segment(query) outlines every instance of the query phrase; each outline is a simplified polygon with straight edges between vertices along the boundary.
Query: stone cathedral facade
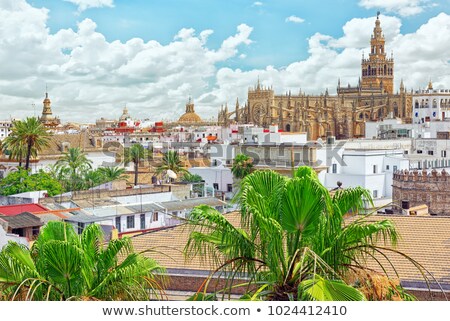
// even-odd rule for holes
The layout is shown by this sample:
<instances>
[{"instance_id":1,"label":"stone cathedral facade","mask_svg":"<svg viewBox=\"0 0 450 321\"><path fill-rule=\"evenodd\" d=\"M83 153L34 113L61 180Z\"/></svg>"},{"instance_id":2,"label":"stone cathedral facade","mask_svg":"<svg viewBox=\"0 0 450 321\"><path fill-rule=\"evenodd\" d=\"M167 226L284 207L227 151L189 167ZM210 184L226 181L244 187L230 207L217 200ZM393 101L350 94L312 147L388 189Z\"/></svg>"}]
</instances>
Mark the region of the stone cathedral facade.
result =
<instances>
[{"instance_id":1,"label":"stone cathedral facade","mask_svg":"<svg viewBox=\"0 0 450 321\"><path fill-rule=\"evenodd\" d=\"M272 88L262 86L258 80L257 85L248 90L247 102L242 106L236 100L236 107L229 111L227 106L221 108L218 115L218 121L220 125L227 126L232 123L244 124L252 123L260 126L267 127L272 124L276 124L285 132L307 132L309 140L324 139L328 136L334 136L338 139L363 137L365 132L365 122L379 120L390 117L402 118L406 122L411 122L412 93L407 93L402 80L398 92L394 94L394 59L392 53L388 56L385 51L385 41L378 14L370 41L371 49L368 58L362 56L361 67L361 76L357 86L342 86L338 80L337 95L329 95L327 90L319 95L308 95L302 92L295 94L288 92L282 95L275 94Z\"/></svg>"}]
</instances>

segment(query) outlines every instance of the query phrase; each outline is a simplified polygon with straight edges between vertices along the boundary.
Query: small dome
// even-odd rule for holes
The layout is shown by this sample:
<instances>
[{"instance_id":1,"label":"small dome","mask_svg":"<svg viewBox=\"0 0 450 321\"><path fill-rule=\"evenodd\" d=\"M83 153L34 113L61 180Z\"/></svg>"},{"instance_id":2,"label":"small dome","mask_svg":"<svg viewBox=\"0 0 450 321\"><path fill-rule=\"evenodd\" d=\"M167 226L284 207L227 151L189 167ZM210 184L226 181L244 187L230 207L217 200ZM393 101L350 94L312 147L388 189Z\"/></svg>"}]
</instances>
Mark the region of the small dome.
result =
<instances>
[{"instance_id":1,"label":"small dome","mask_svg":"<svg viewBox=\"0 0 450 321\"><path fill-rule=\"evenodd\" d=\"M195 113L194 104L190 97L189 96L189 100L187 104L186 105L186 109L184 114L179 118L179 122L184 122L197 123L202 122L202 120L199 115Z\"/></svg>"},{"instance_id":2,"label":"small dome","mask_svg":"<svg viewBox=\"0 0 450 321\"><path fill-rule=\"evenodd\" d=\"M120 116L119 121L126 121L126 120L131 118L131 116L129 114L128 109L125 105L125 108L123 110L123 114Z\"/></svg>"},{"instance_id":3,"label":"small dome","mask_svg":"<svg viewBox=\"0 0 450 321\"><path fill-rule=\"evenodd\" d=\"M184 114L179 118L179 122L202 122L202 120L200 116L194 112L188 112Z\"/></svg>"}]
</instances>

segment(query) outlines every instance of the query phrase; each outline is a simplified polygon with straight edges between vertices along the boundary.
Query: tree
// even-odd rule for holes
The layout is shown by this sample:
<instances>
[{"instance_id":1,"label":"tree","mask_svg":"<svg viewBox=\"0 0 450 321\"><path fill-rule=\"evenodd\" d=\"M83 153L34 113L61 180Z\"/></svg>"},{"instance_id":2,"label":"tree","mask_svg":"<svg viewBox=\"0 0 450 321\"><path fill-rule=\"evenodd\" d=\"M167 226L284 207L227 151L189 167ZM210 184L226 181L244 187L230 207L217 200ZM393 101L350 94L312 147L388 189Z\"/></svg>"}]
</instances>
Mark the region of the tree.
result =
<instances>
[{"instance_id":1,"label":"tree","mask_svg":"<svg viewBox=\"0 0 450 321\"><path fill-rule=\"evenodd\" d=\"M150 292L159 297L163 292L161 279L157 274L164 273L164 269L156 261L134 252L129 238L117 239L104 244L103 233L100 225L92 224L86 227L81 235L76 234L74 228L67 223L51 221L44 227L30 250L12 241L0 251L0 291L7 300L148 300Z\"/></svg>"},{"instance_id":2,"label":"tree","mask_svg":"<svg viewBox=\"0 0 450 321\"><path fill-rule=\"evenodd\" d=\"M10 152L11 158L18 160L20 163L25 155L25 169L29 170L29 166L31 157L36 157L38 153L50 145L50 134L42 123L35 117L29 117L22 121L18 120L14 121L11 133L5 140L4 145L4 149L6 149Z\"/></svg>"},{"instance_id":3,"label":"tree","mask_svg":"<svg viewBox=\"0 0 450 321\"><path fill-rule=\"evenodd\" d=\"M0 194L6 196L25 192L38 191L46 190L48 195L52 196L60 194L63 190L60 182L54 178L52 175L41 170L37 173L31 175L28 170L20 169L17 171L9 173L7 177L0 181Z\"/></svg>"},{"instance_id":4,"label":"tree","mask_svg":"<svg viewBox=\"0 0 450 321\"><path fill-rule=\"evenodd\" d=\"M113 181L118 180L122 180L126 179L127 175L125 175L125 170L126 169L115 166L116 167L102 167L98 168L98 170L102 176L102 179L104 183Z\"/></svg>"},{"instance_id":5,"label":"tree","mask_svg":"<svg viewBox=\"0 0 450 321\"><path fill-rule=\"evenodd\" d=\"M79 190L84 188L86 184L85 183L84 177L88 171L92 168L92 161L88 159L85 153L80 148L76 147L77 148L70 148L58 159L53 168L53 171L57 178L65 181L65 185L66 189L71 190Z\"/></svg>"},{"instance_id":6,"label":"tree","mask_svg":"<svg viewBox=\"0 0 450 321\"><path fill-rule=\"evenodd\" d=\"M197 207L190 213L190 223L193 229L185 249L187 256L199 254L212 256L220 266L217 271L226 271L231 284L231 279L238 273L245 273L248 278L248 297L270 300L364 300L364 295L353 287L344 282L353 271L365 269L365 259L382 250L374 243L379 239L396 243L397 233L392 223L388 220L372 223L364 217L344 225L344 215L351 213L355 214L363 208L364 202L372 203L370 193L362 188L351 188L338 191L332 198L328 191L319 181L314 171L308 167L300 167L290 179L272 171L256 171L243 179L238 197L241 215L241 227L232 226L218 211L206 206Z\"/></svg>"},{"instance_id":7,"label":"tree","mask_svg":"<svg viewBox=\"0 0 450 321\"><path fill-rule=\"evenodd\" d=\"M234 159L231 171L237 180L238 179L242 179L249 174L250 174L253 168L253 159L248 156L244 154L238 154Z\"/></svg>"},{"instance_id":8,"label":"tree","mask_svg":"<svg viewBox=\"0 0 450 321\"><path fill-rule=\"evenodd\" d=\"M134 185L137 186L138 184L139 165L140 161L145 159L147 154L147 153L144 147L140 144L134 144L129 148L125 149L125 163L133 162L134 166L134 171L135 175L134 180Z\"/></svg>"},{"instance_id":9,"label":"tree","mask_svg":"<svg viewBox=\"0 0 450 321\"><path fill-rule=\"evenodd\" d=\"M157 168L156 173L160 174L166 171L171 170L177 174L182 174L187 172L187 171L184 167L181 161L179 153L176 151L169 150L163 154L162 164Z\"/></svg>"},{"instance_id":10,"label":"tree","mask_svg":"<svg viewBox=\"0 0 450 321\"><path fill-rule=\"evenodd\" d=\"M185 172L182 177L182 181L185 182L192 183L196 183L198 184L193 184L193 192L197 194L198 195L203 195L204 184L204 180L203 179L200 175L196 174L193 174L189 172ZM203 181L203 185L202 183Z\"/></svg>"}]
</instances>

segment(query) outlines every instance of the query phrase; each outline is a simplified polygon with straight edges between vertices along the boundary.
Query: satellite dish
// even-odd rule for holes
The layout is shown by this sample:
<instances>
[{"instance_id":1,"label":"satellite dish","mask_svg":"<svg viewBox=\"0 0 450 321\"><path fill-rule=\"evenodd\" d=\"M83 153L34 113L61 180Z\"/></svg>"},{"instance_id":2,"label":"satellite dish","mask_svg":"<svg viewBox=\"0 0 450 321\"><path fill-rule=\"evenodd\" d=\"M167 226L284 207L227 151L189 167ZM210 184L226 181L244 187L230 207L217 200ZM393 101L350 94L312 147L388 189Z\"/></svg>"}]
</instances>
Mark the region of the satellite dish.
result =
<instances>
[{"instance_id":1,"label":"satellite dish","mask_svg":"<svg viewBox=\"0 0 450 321\"><path fill-rule=\"evenodd\" d=\"M169 169L168 171L167 169L167 173L168 177L172 179L176 179L177 178L177 174L173 171Z\"/></svg>"}]
</instances>

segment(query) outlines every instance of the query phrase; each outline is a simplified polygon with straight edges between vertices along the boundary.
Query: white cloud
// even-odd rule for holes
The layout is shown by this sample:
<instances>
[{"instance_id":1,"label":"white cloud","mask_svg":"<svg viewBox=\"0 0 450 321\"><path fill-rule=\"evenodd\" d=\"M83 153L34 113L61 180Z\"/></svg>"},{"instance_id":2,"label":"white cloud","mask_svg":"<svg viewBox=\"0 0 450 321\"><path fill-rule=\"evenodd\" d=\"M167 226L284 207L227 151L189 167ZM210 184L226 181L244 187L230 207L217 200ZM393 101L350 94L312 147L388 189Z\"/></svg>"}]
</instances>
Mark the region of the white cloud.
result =
<instances>
[{"instance_id":1,"label":"white cloud","mask_svg":"<svg viewBox=\"0 0 450 321\"><path fill-rule=\"evenodd\" d=\"M229 60L238 61L246 56L240 51L241 47L251 45L252 27L244 24L238 25L235 34L223 40L218 50L208 48L208 37L214 32L209 29L197 32L188 28L181 29L170 43L166 44L134 38L124 42L117 41L109 42L97 29L96 23L88 18L80 22L75 29L63 29L51 35L47 26L48 10L33 7L22 0L1 0L0 5L0 62L0 68L0 119L33 114L32 102L36 104L36 113L41 112L45 84L48 83L55 114L59 115L63 121L93 121L99 117L118 118L124 105L128 106L133 117L145 119L177 119L184 111L184 105L189 93L194 97L198 113L206 118L217 115L220 104L233 105L237 96L242 104L246 100L248 87L254 85L259 75L263 85L272 85L278 94L290 90L297 94L300 87L306 93L314 94L329 89L331 95L340 76L342 83L356 84L359 76L362 51L368 52L370 38L376 17L351 19L343 27L342 37L332 37L318 32L308 39L308 58L293 62L284 68L269 66L260 69L244 70L218 66L226 66ZM450 15L442 13L424 23L413 33L401 34L401 20L395 17L381 16L381 25L386 38L387 52L394 51L396 89L402 77L407 88L425 87L430 76L436 88L448 88L450 84Z\"/></svg>"},{"instance_id":2,"label":"white cloud","mask_svg":"<svg viewBox=\"0 0 450 321\"><path fill-rule=\"evenodd\" d=\"M288 17L284 20L287 22L299 23L303 23L305 20L301 18L294 15L292 15Z\"/></svg>"},{"instance_id":3,"label":"white cloud","mask_svg":"<svg viewBox=\"0 0 450 321\"><path fill-rule=\"evenodd\" d=\"M376 8L385 10L388 12L395 12L402 16L409 16L416 15L424 11L425 8L436 5L427 0L388 0L390 1L382 0L360 0L359 5L367 9L371 9Z\"/></svg>"},{"instance_id":4,"label":"white cloud","mask_svg":"<svg viewBox=\"0 0 450 321\"><path fill-rule=\"evenodd\" d=\"M80 12L90 8L112 7L114 6L113 0L64 0L64 1L73 3L73 4L77 5Z\"/></svg>"},{"instance_id":5,"label":"white cloud","mask_svg":"<svg viewBox=\"0 0 450 321\"><path fill-rule=\"evenodd\" d=\"M23 0L0 1L0 59L9 63L0 64L0 119L6 118L11 113L18 117L33 113L32 103L36 103L37 112L41 112L45 84L48 83L55 114L59 115L65 121L92 121L100 117L118 118L125 103L129 106L130 111L135 117L157 119L168 117L175 118L184 113L184 102L190 93L194 97L200 97L208 88L217 71L216 64L239 56L238 46L251 44L250 36L252 28L244 24L239 25L235 34L224 39L219 49L213 50L207 47L208 38L214 31L205 29L197 35L194 29L187 28L181 29L170 43L163 45L156 41L145 42L141 39L134 38L124 42L117 41L109 42L97 29L96 23L89 18L79 22L76 29L62 29L51 35L47 26L48 10L33 7ZM197 108L200 112L207 107L198 104Z\"/></svg>"},{"instance_id":6,"label":"white cloud","mask_svg":"<svg viewBox=\"0 0 450 321\"><path fill-rule=\"evenodd\" d=\"M272 85L277 93L283 93L290 90L296 95L301 87L303 92L314 94L324 92L327 87L330 93L334 93L339 77L342 85L349 83L355 86L361 74L360 66L362 51L369 52L369 44L375 21L375 17L362 19L356 18L349 21L343 26L343 36L336 38L318 33L310 37L308 41L308 58L301 61L294 62L284 68L280 69L269 66L263 69L246 71L239 69L222 68L218 70L216 88L206 95L213 98L218 106L226 100L230 105L237 95L241 102L245 101L248 87L254 86L258 77L264 85ZM450 59L448 53L450 49L450 15L442 13L432 18L414 32L407 34L400 34L401 20L395 17L381 16L381 24L386 40L388 54L393 49L395 62L395 88L399 88L401 78L409 89L425 88L431 76L435 88L450 88Z\"/></svg>"},{"instance_id":7,"label":"white cloud","mask_svg":"<svg viewBox=\"0 0 450 321\"><path fill-rule=\"evenodd\" d=\"M263 3L259 1L255 1L257 2L254 2L252 6L262 6L263 4Z\"/></svg>"}]
</instances>

